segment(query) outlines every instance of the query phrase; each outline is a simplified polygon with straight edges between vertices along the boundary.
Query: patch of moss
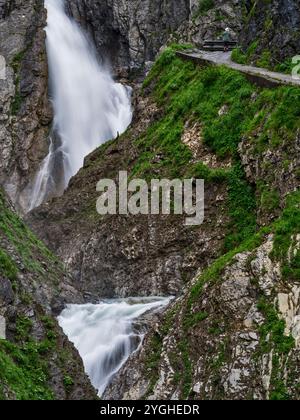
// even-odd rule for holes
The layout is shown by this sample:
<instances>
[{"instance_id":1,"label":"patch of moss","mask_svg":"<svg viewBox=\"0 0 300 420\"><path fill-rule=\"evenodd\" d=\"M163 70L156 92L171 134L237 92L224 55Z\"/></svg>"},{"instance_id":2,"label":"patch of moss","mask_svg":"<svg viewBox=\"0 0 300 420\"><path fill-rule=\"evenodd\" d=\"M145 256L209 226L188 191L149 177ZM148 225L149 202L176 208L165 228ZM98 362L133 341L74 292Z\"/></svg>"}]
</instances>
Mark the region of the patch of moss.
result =
<instances>
[{"instance_id":1,"label":"patch of moss","mask_svg":"<svg viewBox=\"0 0 300 420\"><path fill-rule=\"evenodd\" d=\"M293 69L296 65L293 61L292 57L288 58L287 58L281 63L279 63L275 65L274 70L278 72L287 74L291 74Z\"/></svg>"},{"instance_id":2,"label":"patch of moss","mask_svg":"<svg viewBox=\"0 0 300 420\"><path fill-rule=\"evenodd\" d=\"M42 344L31 342L22 345L18 345L5 341L0 340L0 382L2 385L2 397L4 400L4 389L8 389L11 398L18 400L49 400L53 399L53 395L49 388L47 381L48 380L47 363L43 357L44 349Z\"/></svg>"},{"instance_id":3,"label":"patch of moss","mask_svg":"<svg viewBox=\"0 0 300 420\"><path fill-rule=\"evenodd\" d=\"M274 247L271 256L274 260L278 260L281 261L283 278L287 281L299 280L300 276L300 251L296 247L296 237L299 233L300 219L300 191L296 191L287 198L287 202L281 218L275 223L274 236Z\"/></svg>"},{"instance_id":4,"label":"patch of moss","mask_svg":"<svg viewBox=\"0 0 300 420\"><path fill-rule=\"evenodd\" d=\"M19 217L19 216L10 209L5 200L4 195L0 189L0 234L9 242L15 253L19 256L22 263L28 271L41 276L45 276L45 267L43 266L41 261L48 261L47 271L48 269L48 276L51 272L51 268L53 268L53 280L55 280L58 271L63 270L62 263L47 248L32 232ZM11 259L11 265L6 267L8 271L12 270L10 274L15 279L17 267L10 256L7 257ZM1 259L4 267L4 252L2 249ZM6 256L6 264L8 264L8 260Z\"/></svg>"},{"instance_id":5,"label":"patch of moss","mask_svg":"<svg viewBox=\"0 0 300 420\"><path fill-rule=\"evenodd\" d=\"M279 192L273 189L269 190L268 188L264 188L262 192L261 193L261 207L262 211L270 214L271 213L275 210L277 210L280 206L280 197Z\"/></svg>"},{"instance_id":6,"label":"patch of moss","mask_svg":"<svg viewBox=\"0 0 300 420\"><path fill-rule=\"evenodd\" d=\"M16 324L16 339L21 342L26 341L28 341L32 327L32 321L29 319L23 316L19 316L17 319Z\"/></svg>"},{"instance_id":7,"label":"patch of moss","mask_svg":"<svg viewBox=\"0 0 300 420\"><path fill-rule=\"evenodd\" d=\"M66 375L64 377L63 383L64 381L64 386L67 393L68 393L74 384L74 381L70 376Z\"/></svg>"},{"instance_id":8,"label":"patch of moss","mask_svg":"<svg viewBox=\"0 0 300 420\"><path fill-rule=\"evenodd\" d=\"M268 69L272 69L271 57L272 57L271 51L265 50L261 53L261 54L259 59L256 61L256 65L259 67L265 68Z\"/></svg>"},{"instance_id":9,"label":"patch of moss","mask_svg":"<svg viewBox=\"0 0 300 420\"><path fill-rule=\"evenodd\" d=\"M215 4L214 0L199 0L199 3L198 8L195 15L196 15L196 17L204 15L212 9L214 8Z\"/></svg>"}]
</instances>

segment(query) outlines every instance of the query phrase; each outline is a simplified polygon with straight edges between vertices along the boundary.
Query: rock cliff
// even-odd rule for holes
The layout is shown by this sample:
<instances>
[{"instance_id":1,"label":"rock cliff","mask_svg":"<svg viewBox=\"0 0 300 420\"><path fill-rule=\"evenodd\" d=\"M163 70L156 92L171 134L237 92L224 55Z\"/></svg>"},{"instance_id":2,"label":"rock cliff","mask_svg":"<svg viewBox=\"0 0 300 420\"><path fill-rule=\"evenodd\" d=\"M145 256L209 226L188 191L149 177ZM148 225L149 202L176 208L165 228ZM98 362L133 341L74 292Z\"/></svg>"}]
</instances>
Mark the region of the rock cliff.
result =
<instances>
[{"instance_id":1,"label":"rock cliff","mask_svg":"<svg viewBox=\"0 0 300 420\"><path fill-rule=\"evenodd\" d=\"M104 57L109 58L114 67L135 69L140 67L148 61L153 61L158 51L166 42L171 33L177 30L182 23L188 20L190 15L189 0L171 0L164 2L157 0L145 0L141 2L137 1L119 0L92 1L88 0L78 0L74 1L68 1L70 13L86 28L92 37L99 52Z\"/></svg>"},{"instance_id":2,"label":"rock cliff","mask_svg":"<svg viewBox=\"0 0 300 420\"><path fill-rule=\"evenodd\" d=\"M280 1L260 2L250 1L245 1L245 5L243 17L243 30L240 38L244 51L248 50L248 55L251 55L251 61L257 61L263 66L275 67L286 63L286 67L289 71L289 64L292 57L299 54L300 46L300 38L298 29L300 21L300 11L299 2L294 0Z\"/></svg>"},{"instance_id":3,"label":"rock cliff","mask_svg":"<svg viewBox=\"0 0 300 420\"><path fill-rule=\"evenodd\" d=\"M167 42L190 42L198 46L202 45L204 40L220 37L226 27L230 27L233 38L237 39L243 51L251 62L272 68L280 65L288 69L292 57L299 53L299 38L298 31L300 15L298 2L293 0L261 2L249 0L185 0L164 2L160 1L127 1L111 0L101 1L77 0L69 2L70 13L88 30L91 36L95 41L98 51L104 56L109 58L115 68L138 68L149 61L153 61L160 48Z\"/></svg>"},{"instance_id":4,"label":"rock cliff","mask_svg":"<svg viewBox=\"0 0 300 420\"><path fill-rule=\"evenodd\" d=\"M21 209L27 206L28 193L26 189L28 183L34 176L40 163L47 153L48 147L47 139L52 119L52 113L48 96L48 86L47 63L45 48L45 35L44 30L46 19L46 14L44 9L43 0L27 0L15 2L3 2L0 17L0 52L6 60L6 78L0 81L1 86L0 93L1 114L0 129L0 179L15 204Z\"/></svg>"}]
</instances>

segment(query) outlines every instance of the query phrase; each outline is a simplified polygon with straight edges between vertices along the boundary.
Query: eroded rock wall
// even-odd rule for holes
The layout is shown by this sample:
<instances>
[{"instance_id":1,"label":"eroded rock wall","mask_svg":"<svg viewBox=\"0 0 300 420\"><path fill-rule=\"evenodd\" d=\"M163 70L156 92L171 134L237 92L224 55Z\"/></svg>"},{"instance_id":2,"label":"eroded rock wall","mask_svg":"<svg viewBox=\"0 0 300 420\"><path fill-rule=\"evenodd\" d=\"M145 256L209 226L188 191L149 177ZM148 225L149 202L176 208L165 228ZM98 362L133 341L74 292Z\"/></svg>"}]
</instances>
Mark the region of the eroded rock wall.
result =
<instances>
[{"instance_id":1,"label":"eroded rock wall","mask_svg":"<svg viewBox=\"0 0 300 420\"><path fill-rule=\"evenodd\" d=\"M167 1L155 0L145 0L141 1L131 0L77 0L75 1L68 1L70 12L88 31L94 40L96 47L102 56L108 57L115 68L138 68L148 61L153 61L160 48L165 44L171 33L175 32L181 24L189 19L190 13L190 0L171 0Z\"/></svg>"},{"instance_id":2,"label":"eroded rock wall","mask_svg":"<svg viewBox=\"0 0 300 420\"><path fill-rule=\"evenodd\" d=\"M48 149L48 144L47 140L52 120L52 112L48 96L48 77L44 27L46 26L46 13L43 0L7 2L2 3L2 13L0 23L0 53L5 57L7 65L5 80L0 80L0 101L1 109L0 134L0 181L5 187L11 198L20 210L27 204L28 194L25 190L28 183L34 176L42 159L46 156Z\"/></svg>"}]
</instances>

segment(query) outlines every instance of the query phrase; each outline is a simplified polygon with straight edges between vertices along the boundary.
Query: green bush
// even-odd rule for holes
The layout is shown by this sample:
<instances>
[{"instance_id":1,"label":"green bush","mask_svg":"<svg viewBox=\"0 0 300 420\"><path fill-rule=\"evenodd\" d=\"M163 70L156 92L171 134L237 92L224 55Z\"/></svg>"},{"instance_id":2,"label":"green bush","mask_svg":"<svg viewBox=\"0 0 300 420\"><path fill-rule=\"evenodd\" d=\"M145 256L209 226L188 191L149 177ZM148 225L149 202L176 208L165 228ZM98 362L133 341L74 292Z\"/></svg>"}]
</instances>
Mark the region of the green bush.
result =
<instances>
[{"instance_id":1,"label":"green bush","mask_svg":"<svg viewBox=\"0 0 300 420\"><path fill-rule=\"evenodd\" d=\"M197 13L197 15L203 15L205 14L214 7L214 0L199 0L199 5Z\"/></svg>"},{"instance_id":2,"label":"green bush","mask_svg":"<svg viewBox=\"0 0 300 420\"><path fill-rule=\"evenodd\" d=\"M14 262L5 251L0 248L0 274L1 274L11 280L15 280L17 276L18 270L17 266Z\"/></svg>"},{"instance_id":3,"label":"green bush","mask_svg":"<svg viewBox=\"0 0 300 420\"><path fill-rule=\"evenodd\" d=\"M266 50L264 51L263 51L260 57L256 62L256 64L259 68L260 67L268 69L272 69L271 58L271 52Z\"/></svg>"},{"instance_id":4,"label":"green bush","mask_svg":"<svg viewBox=\"0 0 300 420\"><path fill-rule=\"evenodd\" d=\"M247 58L246 54L244 54L240 47L236 48L232 51L231 58L233 62L244 65L247 64Z\"/></svg>"}]
</instances>

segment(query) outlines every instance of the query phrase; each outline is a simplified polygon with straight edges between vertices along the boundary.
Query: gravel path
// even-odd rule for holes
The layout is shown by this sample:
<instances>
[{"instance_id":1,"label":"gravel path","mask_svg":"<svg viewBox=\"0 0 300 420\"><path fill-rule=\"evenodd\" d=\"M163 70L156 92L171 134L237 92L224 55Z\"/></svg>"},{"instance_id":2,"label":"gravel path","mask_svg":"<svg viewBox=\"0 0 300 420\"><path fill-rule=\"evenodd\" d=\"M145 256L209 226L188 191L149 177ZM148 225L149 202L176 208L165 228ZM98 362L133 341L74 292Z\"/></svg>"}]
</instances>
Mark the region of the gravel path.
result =
<instances>
[{"instance_id":1,"label":"gravel path","mask_svg":"<svg viewBox=\"0 0 300 420\"><path fill-rule=\"evenodd\" d=\"M291 75L270 71L262 68L247 65L243 65L235 63L231 60L231 52L207 52L198 50L198 52L180 53L180 55L206 61L221 65L225 65L231 68L250 75L256 76L260 76L271 82L281 84L300 86L300 75L295 77Z\"/></svg>"}]
</instances>

